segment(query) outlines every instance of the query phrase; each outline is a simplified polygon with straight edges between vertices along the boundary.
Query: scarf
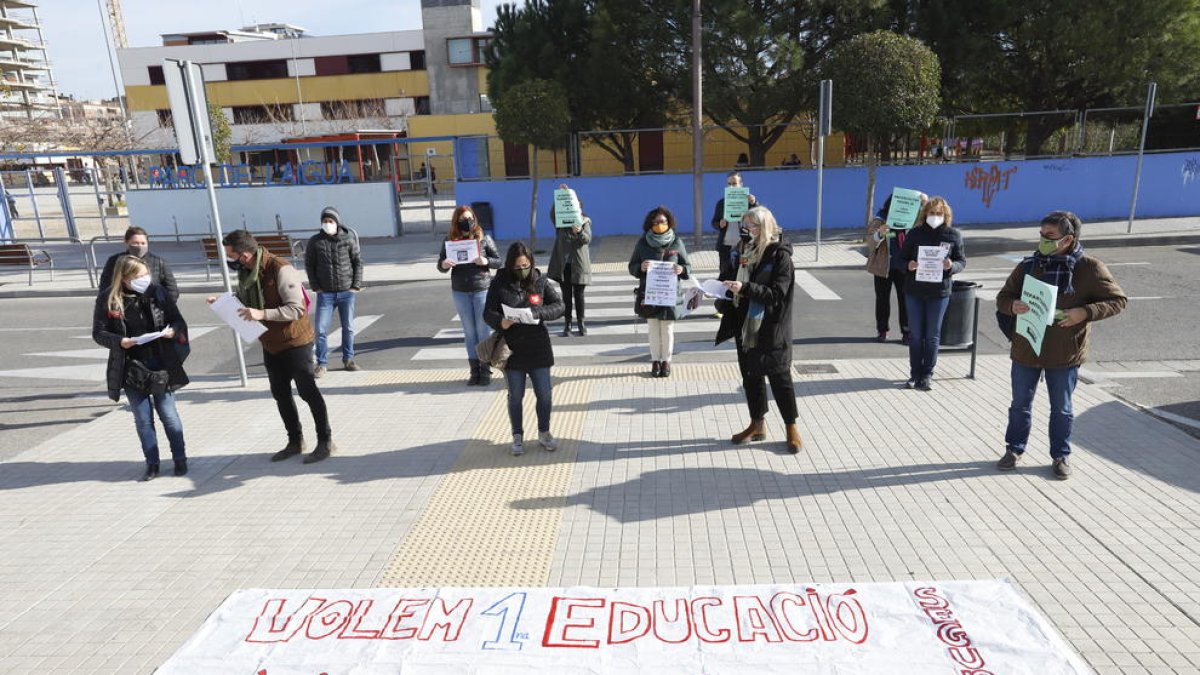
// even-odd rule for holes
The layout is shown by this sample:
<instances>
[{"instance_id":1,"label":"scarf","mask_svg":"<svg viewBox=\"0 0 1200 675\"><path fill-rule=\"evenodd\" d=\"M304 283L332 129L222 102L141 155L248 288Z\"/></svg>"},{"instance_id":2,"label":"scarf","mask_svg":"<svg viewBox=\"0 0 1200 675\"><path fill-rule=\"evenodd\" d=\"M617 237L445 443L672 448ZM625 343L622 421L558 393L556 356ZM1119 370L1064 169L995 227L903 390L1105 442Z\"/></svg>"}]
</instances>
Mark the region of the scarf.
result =
<instances>
[{"instance_id":1,"label":"scarf","mask_svg":"<svg viewBox=\"0 0 1200 675\"><path fill-rule=\"evenodd\" d=\"M1073 275L1075 266L1085 253L1082 244L1076 244L1072 251L1064 255L1047 256L1037 252L1023 260L1026 274L1033 274L1036 269L1042 269L1042 281L1057 287L1062 294L1073 295L1075 291L1073 284Z\"/></svg>"},{"instance_id":2,"label":"scarf","mask_svg":"<svg viewBox=\"0 0 1200 675\"><path fill-rule=\"evenodd\" d=\"M258 309L265 309L265 299L262 288L260 275L264 250L261 246L256 249L255 263L251 269L242 269L238 271L238 285L236 294L239 300L247 307Z\"/></svg>"},{"instance_id":3,"label":"scarf","mask_svg":"<svg viewBox=\"0 0 1200 675\"><path fill-rule=\"evenodd\" d=\"M656 234L651 230L647 230L645 236L647 243L656 248L665 248L674 242L675 238L675 231L669 230L662 234Z\"/></svg>"},{"instance_id":4,"label":"scarf","mask_svg":"<svg viewBox=\"0 0 1200 675\"><path fill-rule=\"evenodd\" d=\"M758 302L751 299L742 327L741 342L743 351L749 351L757 346L757 339L765 314L765 306ZM745 245L741 251L736 280L742 283L743 287L749 282L752 271L758 266L767 249L780 240L776 237L761 251L749 244ZM739 306L740 296L734 295L734 307Z\"/></svg>"}]
</instances>

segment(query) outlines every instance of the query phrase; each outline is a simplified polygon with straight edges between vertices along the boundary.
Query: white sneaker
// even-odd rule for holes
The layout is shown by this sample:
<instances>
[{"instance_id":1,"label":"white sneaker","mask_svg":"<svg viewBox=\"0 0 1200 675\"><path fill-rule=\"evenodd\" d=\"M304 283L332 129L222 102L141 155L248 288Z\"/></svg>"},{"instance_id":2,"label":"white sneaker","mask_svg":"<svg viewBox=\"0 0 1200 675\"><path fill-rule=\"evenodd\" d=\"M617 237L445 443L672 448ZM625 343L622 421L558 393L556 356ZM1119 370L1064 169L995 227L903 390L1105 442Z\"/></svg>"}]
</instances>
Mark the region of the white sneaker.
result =
<instances>
[{"instance_id":1,"label":"white sneaker","mask_svg":"<svg viewBox=\"0 0 1200 675\"><path fill-rule=\"evenodd\" d=\"M548 432L539 432L539 442L546 451L552 452L556 450L558 446L556 439Z\"/></svg>"},{"instance_id":2,"label":"white sneaker","mask_svg":"<svg viewBox=\"0 0 1200 675\"><path fill-rule=\"evenodd\" d=\"M513 439L511 447L511 455L516 456L522 455L524 451L523 444L523 434L513 434Z\"/></svg>"}]
</instances>

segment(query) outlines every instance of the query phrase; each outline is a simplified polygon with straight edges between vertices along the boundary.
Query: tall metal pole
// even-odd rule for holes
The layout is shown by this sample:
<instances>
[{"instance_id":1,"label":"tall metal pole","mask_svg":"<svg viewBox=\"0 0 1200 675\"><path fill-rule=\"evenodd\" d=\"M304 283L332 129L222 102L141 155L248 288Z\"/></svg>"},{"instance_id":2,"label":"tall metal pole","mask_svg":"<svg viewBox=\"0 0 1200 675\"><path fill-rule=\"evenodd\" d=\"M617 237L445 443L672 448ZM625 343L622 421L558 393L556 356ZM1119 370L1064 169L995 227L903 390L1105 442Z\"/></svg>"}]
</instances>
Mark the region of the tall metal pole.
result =
<instances>
[{"instance_id":1,"label":"tall metal pole","mask_svg":"<svg viewBox=\"0 0 1200 675\"><path fill-rule=\"evenodd\" d=\"M831 131L832 89L832 80L822 80L820 84L818 114L816 129L817 135L817 188L816 211L816 235L814 260L819 262L823 212L823 170L825 146L825 138Z\"/></svg>"},{"instance_id":2,"label":"tall metal pole","mask_svg":"<svg viewBox=\"0 0 1200 675\"><path fill-rule=\"evenodd\" d=\"M702 197L703 157L702 105L702 72L701 0L692 0L692 80L693 100L692 123L693 149L693 197L694 239L697 249L701 248L703 235Z\"/></svg>"},{"instance_id":3,"label":"tall metal pole","mask_svg":"<svg viewBox=\"0 0 1200 675\"><path fill-rule=\"evenodd\" d=\"M1132 232L1140 183L1144 152L1149 122L1154 110L1156 94L1156 82L1149 83L1141 136L1139 145L1129 219L1127 226L1127 234Z\"/></svg>"},{"instance_id":4,"label":"tall metal pole","mask_svg":"<svg viewBox=\"0 0 1200 675\"><path fill-rule=\"evenodd\" d=\"M226 293L233 293L232 283L228 267L224 264L223 241L223 234L215 188L214 171L214 159L211 154L211 138L204 137L204 130L208 127L200 123L200 115L207 115L208 111L199 106L200 97L196 87L203 86L203 82L196 82L192 75L192 62L182 61L181 67L185 88L187 95L194 138L198 140L202 162L205 169L205 184L219 258L223 261L219 266ZM238 363L240 382L243 387L247 385L248 378L241 339L235 331L232 335Z\"/></svg>"}]
</instances>

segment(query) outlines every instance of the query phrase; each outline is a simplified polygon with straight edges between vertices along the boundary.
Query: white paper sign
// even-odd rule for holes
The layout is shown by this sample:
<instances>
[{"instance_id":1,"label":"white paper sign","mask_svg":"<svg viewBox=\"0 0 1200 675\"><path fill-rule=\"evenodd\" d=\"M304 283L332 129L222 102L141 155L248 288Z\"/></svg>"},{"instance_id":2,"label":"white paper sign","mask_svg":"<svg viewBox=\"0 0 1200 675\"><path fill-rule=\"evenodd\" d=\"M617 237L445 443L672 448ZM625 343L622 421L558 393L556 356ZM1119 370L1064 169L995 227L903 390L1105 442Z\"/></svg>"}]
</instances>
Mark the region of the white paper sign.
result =
<instances>
[{"instance_id":1,"label":"white paper sign","mask_svg":"<svg viewBox=\"0 0 1200 675\"><path fill-rule=\"evenodd\" d=\"M157 672L161 675L207 673L314 674L451 673L886 673L890 675L928 675L932 673L1031 673L1080 674L1093 672L1010 582L1000 580L652 588L456 588L327 590L305 589L242 589L229 596Z\"/></svg>"},{"instance_id":2,"label":"white paper sign","mask_svg":"<svg viewBox=\"0 0 1200 675\"><path fill-rule=\"evenodd\" d=\"M538 323L538 319L533 314L531 308L514 308L502 303L501 304L504 318L516 323L533 325Z\"/></svg>"},{"instance_id":3,"label":"white paper sign","mask_svg":"<svg viewBox=\"0 0 1200 675\"><path fill-rule=\"evenodd\" d=\"M457 265L471 263L480 257L480 251L479 240L473 239L451 240L446 240L444 244L445 245L446 259Z\"/></svg>"},{"instance_id":4,"label":"white paper sign","mask_svg":"<svg viewBox=\"0 0 1200 675\"><path fill-rule=\"evenodd\" d=\"M678 277L675 273L674 268L675 263L667 261L650 261L650 266L646 276L645 294L643 300L644 305L674 307L678 301Z\"/></svg>"},{"instance_id":5,"label":"white paper sign","mask_svg":"<svg viewBox=\"0 0 1200 675\"><path fill-rule=\"evenodd\" d=\"M554 202L555 224L556 228L564 228L581 226L582 220L581 208L575 190L567 188L561 188L554 191Z\"/></svg>"},{"instance_id":6,"label":"white paper sign","mask_svg":"<svg viewBox=\"0 0 1200 675\"><path fill-rule=\"evenodd\" d=\"M701 282L700 287L708 297L717 298L728 299L729 295L729 290L721 281L714 279L708 279Z\"/></svg>"},{"instance_id":7,"label":"white paper sign","mask_svg":"<svg viewBox=\"0 0 1200 675\"><path fill-rule=\"evenodd\" d=\"M938 283L942 282L944 275L944 266L943 261L947 256L949 249L941 246L918 246L918 267L916 271L916 281Z\"/></svg>"},{"instance_id":8,"label":"white paper sign","mask_svg":"<svg viewBox=\"0 0 1200 675\"><path fill-rule=\"evenodd\" d=\"M249 343L256 341L267 329L261 322L243 319L238 315L238 310L244 307L240 300L233 293L227 293L218 296L210 306L214 313L235 331L244 342Z\"/></svg>"},{"instance_id":9,"label":"white paper sign","mask_svg":"<svg viewBox=\"0 0 1200 675\"><path fill-rule=\"evenodd\" d=\"M134 339L137 345L143 345L163 337L163 331L156 331L154 332L148 333L135 337Z\"/></svg>"}]
</instances>

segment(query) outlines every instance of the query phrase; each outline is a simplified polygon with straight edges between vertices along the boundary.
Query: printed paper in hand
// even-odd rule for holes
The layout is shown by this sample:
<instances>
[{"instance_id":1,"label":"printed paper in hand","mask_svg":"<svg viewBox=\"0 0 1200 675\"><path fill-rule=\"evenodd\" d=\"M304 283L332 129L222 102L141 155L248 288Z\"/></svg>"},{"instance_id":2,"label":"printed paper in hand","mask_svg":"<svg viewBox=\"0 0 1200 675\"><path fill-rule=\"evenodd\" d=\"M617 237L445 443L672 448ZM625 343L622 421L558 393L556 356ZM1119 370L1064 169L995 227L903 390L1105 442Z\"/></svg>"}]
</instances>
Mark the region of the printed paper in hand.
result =
<instances>
[{"instance_id":1,"label":"printed paper in hand","mask_svg":"<svg viewBox=\"0 0 1200 675\"><path fill-rule=\"evenodd\" d=\"M456 265L470 263L480 257L480 249L479 240L473 239L453 240L446 240L445 245L446 259L450 261Z\"/></svg>"},{"instance_id":2,"label":"printed paper in hand","mask_svg":"<svg viewBox=\"0 0 1200 675\"><path fill-rule=\"evenodd\" d=\"M675 307L678 301L678 277L674 271L674 263L667 261L651 261L647 274L643 304L653 306Z\"/></svg>"},{"instance_id":3,"label":"printed paper in hand","mask_svg":"<svg viewBox=\"0 0 1200 675\"><path fill-rule=\"evenodd\" d=\"M749 188L743 187L726 187L724 193L724 219L731 225L739 223L743 215L749 208L749 197L750 193Z\"/></svg>"},{"instance_id":4,"label":"printed paper in hand","mask_svg":"<svg viewBox=\"0 0 1200 675\"><path fill-rule=\"evenodd\" d=\"M678 310L678 318L683 319L699 309L705 296L705 292L693 279L684 291L683 305Z\"/></svg>"},{"instance_id":5,"label":"printed paper in hand","mask_svg":"<svg viewBox=\"0 0 1200 675\"><path fill-rule=\"evenodd\" d=\"M1047 326L1053 323L1057 294L1057 287L1043 282L1026 274L1021 294L1021 301L1029 307L1029 311L1017 316L1016 332L1030 343L1035 353L1040 356L1040 352Z\"/></svg>"},{"instance_id":6,"label":"printed paper in hand","mask_svg":"<svg viewBox=\"0 0 1200 675\"><path fill-rule=\"evenodd\" d=\"M582 222L581 208L575 190L569 189L555 189L554 194L554 202L555 224L556 228L566 228L580 226Z\"/></svg>"},{"instance_id":7,"label":"printed paper in hand","mask_svg":"<svg viewBox=\"0 0 1200 675\"><path fill-rule=\"evenodd\" d=\"M729 291L721 281L714 279L709 279L704 281L699 285L706 295L713 298L720 298L729 299Z\"/></svg>"},{"instance_id":8,"label":"printed paper in hand","mask_svg":"<svg viewBox=\"0 0 1200 675\"><path fill-rule=\"evenodd\" d=\"M944 269L943 260L947 257L948 249L940 246L920 246L918 252L918 267L916 271L916 281L936 283L942 282L944 275Z\"/></svg>"},{"instance_id":9,"label":"printed paper in hand","mask_svg":"<svg viewBox=\"0 0 1200 675\"><path fill-rule=\"evenodd\" d=\"M245 307L232 292L218 296L210 306L214 313L233 329L244 342L249 343L258 339L267 329L261 322L242 319L238 314L238 310Z\"/></svg>"},{"instance_id":10,"label":"printed paper in hand","mask_svg":"<svg viewBox=\"0 0 1200 675\"><path fill-rule=\"evenodd\" d=\"M502 309L504 318L516 323L534 325L538 323L538 319L534 317L531 308L517 308L511 307L502 303Z\"/></svg>"},{"instance_id":11,"label":"printed paper in hand","mask_svg":"<svg viewBox=\"0 0 1200 675\"><path fill-rule=\"evenodd\" d=\"M921 206L920 198L921 194L919 191L897 187L893 189L886 222L887 226L894 229L910 229L915 225Z\"/></svg>"},{"instance_id":12,"label":"printed paper in hand","mask_svg":"<svg viewBox=\"0 0 1200 675\"><path fill-rule=\"evenodd\" d=\"M154 332L148 333L135 337L134 339L137 345L144 345L160 338L163 336L163 331L156 331Z\"/></svg>"}]
</instances>

